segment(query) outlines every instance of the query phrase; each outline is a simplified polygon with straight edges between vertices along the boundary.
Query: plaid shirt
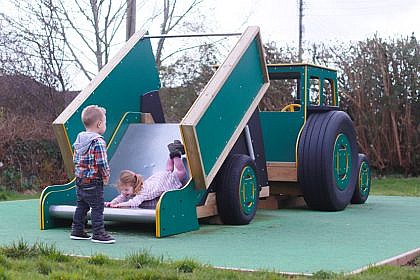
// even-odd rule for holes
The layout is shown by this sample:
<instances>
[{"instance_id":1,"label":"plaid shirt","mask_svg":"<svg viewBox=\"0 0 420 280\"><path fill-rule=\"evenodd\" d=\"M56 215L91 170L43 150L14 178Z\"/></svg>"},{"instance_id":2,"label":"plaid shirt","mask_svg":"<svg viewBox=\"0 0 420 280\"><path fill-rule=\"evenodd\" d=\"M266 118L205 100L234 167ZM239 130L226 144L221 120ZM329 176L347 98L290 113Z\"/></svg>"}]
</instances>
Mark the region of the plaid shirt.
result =
<instances>
[{"instance_id":1,"label":"plaid shirt","mask_svg":"<svg viewBox=\"0 0 420 280\"><path fill-rule=\"evenodd\" d=\"M97 138L92 140L91 144L88 149L85 153L81 154L75 152L73 158L75 165L75 174L78 178L101 179L101 177L104 181L108 179L110 175L110 170L107 158L107 154L106 143L103 138Z\"/></svg>"}]
</instances>

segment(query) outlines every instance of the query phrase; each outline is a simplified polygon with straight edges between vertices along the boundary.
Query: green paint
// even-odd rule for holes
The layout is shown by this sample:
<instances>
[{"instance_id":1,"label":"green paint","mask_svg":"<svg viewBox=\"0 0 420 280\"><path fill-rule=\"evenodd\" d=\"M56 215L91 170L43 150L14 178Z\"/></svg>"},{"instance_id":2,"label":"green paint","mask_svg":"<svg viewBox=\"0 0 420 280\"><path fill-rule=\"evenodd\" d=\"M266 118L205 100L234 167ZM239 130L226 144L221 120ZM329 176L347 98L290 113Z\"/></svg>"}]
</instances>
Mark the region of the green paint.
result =
<instances>
[{"instance_id":1,"label":"green paint","mask_svg":"<svg viewBox=\"0 0 420 280\"><path fill-rule=\"evenodd\" d=\"M306 92L308 103L307 105L309 105L310 83L310 79L312 78L319 79L320 84L319 85L319 100L320 104L323 104L325 98L324 93L324 88L323 84L325 80L329 80L332 82L333 92L333 96L334 94L333 100L337 100L336 101L335 107L339 105L338 101L337 84L337 76L336 71L328 69L313 66L309 65L308 67L307 82L308 87Z\"/></svg>"},{"instance_id":2,"label":"green paint","mask_svg":"<svg viewBox=\"0 0 420 280\"><path fill-rule=\"evenodd\" d=\"M241 176L239 188L240 205L244 214L248 215L253 212L257 205L258 193L256 189L257 184L257 180L256 175L253 168L246 166L243 170Z\"/></svg>"},{"instance_id":3,"label":"green paint","mask_svg":"<svg viewBox=\"0 0 420 280\"><path fill-rule=\"evenodd\" d=\"M159 211L160 221L160 237L163 237L195 230L199 229L198 220L196 210L196 194L193 180L190 180L189 184L182 189L169 191L163 194L159 206L161 207L156 211Z\"/></svg>"},{"instance_id":4,"label":"green paint","mask_svg":"<svg viewBox=\"0 0 420 280\"><path fill-rule=\"evenodd\" d=\"M340 190L343 190L347 188L350 179L351 173L351 168L352 160L351 152L351 148L350 143L347 137L343 134L339 134L336 139L334 146L334 151L333 155L334 159L334 177L337 185Z\"/></svg>"},{"instance_id":5,"label":"green paint","mask_svg":"<svg viewBox=\"0 0 420 280\"><path fill-rule=\"evenodd\" d=\"M140 97L148 92L160 89L160 82L151 44L149 39L139 41L115 67L103 81L98 85L87 99L69 119L65 124L70 143L73 143L78 133L84 129L81 119L81 113L84 107L88 105L95 104L104 107L107 111L107 130L104 135L105 140L108 142L124 113L130 111L137 112L141 109Z\"/></svg>"},{"instance_id":6,"label":"green paint","mask_svg":"<svg viewBox=\"0 0 420 280\"><path fill-rule=\"evenodd\" d=\"M265 153L266 161L283 162L296 162L296 148L299 132L304 122L304 117L303 110L293 112L260 112L260 118L262 130Z\"/></svg>"},{"instance_id":7,"label":"green paint","mask_svg":"<svg viewBox=\"0 0 420 280\"><path fill-rule=\"evenodd\" d=\"M262 86L264 82L258 42L255 38L227 79L198 123L196 127L197 136L205 173L207 176L228 142L244 117Z\"/></svg>"},{"instance_id":8,"label":"green paint","mask_svg":"<svg viewBox=\"0 0 420 280\"><path fill-rule=\"evenodd\" d=\"M106 228L116 239L116 245L95 244L90 241L81 241L69 240L70 225L40 232L38 224L38 200L33 200L0 202L0 219L3 225L0 229L0 244L10 244L21 239L31 244L36 242L41 243L55 244L57 248L68 254L89 256L101 253L113 258L123 258L134 252L149 251L155 256L162 256L168 260L181 260L189 258L208 265L215 266L248 269L264 269L270 271L284 271L300 273L312 273L318 271L350 272L356 269L376 263L419 247L420 226L418 226L420 218L420 197L402 197L370 196L365 204L347 206L346 211L330 212L313 211L301 208L293 209L271 210L259 209L251 224L244 226L217 225L201 224L200 230L161 239L155 238L154 229L142 224L107 223ZM377 180L378 184L384 184L387 180ZM396 184L407 179L398 179ZM414 188L416 181L410 185Z\"/></svg>"},{"instance_id":9,"label":"green paint","mask_svg":"<svg viewBox=\"0 0 420 280\"><path fill-rule=\"evenodd\" d=\"M371 170L367 162L366 161L362 161L362 163L360 167L359 172L358 184L360 189L360 193L362 196L366 196L369 192L371 183Z\"/></svg>"}]
</instances>

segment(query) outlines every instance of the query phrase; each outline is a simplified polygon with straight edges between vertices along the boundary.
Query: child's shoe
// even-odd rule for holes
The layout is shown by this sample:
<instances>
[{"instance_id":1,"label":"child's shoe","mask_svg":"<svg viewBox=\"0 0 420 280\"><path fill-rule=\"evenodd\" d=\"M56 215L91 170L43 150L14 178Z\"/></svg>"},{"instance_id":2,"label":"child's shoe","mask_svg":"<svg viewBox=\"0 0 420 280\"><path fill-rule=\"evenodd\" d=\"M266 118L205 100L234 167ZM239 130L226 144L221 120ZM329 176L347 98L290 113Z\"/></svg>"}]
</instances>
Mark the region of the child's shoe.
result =
<instances>
[{"instance_id":1,"label":"child's shoe","mask_svg":"<svg viewBox=\"0 0 420 280\"><path fill-rule=\"evenodd\" d=\"M107 233L105 232L99 235L93 235L92 239L91 240L92 242L99 243L110 244L115 243L115 239L110 235Z\"/></svg>"},{"instance_id":2,"label":"child's shoe","mask_svg":"<svg viewBox=\"0 0 420 280\"><path fill-rule=\"evenodd\" d=\"M180 140L174 140L174 142L172 143L174 143L177 150L183 155L185 154L185 148L183 144L182 144Z\"/></svg>"},{"instance_id":3,"label":"child's shoe","mask_svg":"<svg viewBox=\"0 0 420 280\"><path fill-rule=\"evenodd\" d=\"M72 230L70 237L71 239L76 240L87 240L91 239L91 236L85 232L84 231L80 232L73 232Z\"/></svg>"},{"instance_id":4,"label":"child's shoe","mask_svg":"<svg viewBox=\"0 0 420 280\"><path fill-rule=\"evenodd\" d=\"M170 153L169 155L172 160L175 157L181 157L182 154L185 154L184 146L182 144L179 140L176 140L172 143L168 144L168 149Z\"/></svg>"}]
</instances>

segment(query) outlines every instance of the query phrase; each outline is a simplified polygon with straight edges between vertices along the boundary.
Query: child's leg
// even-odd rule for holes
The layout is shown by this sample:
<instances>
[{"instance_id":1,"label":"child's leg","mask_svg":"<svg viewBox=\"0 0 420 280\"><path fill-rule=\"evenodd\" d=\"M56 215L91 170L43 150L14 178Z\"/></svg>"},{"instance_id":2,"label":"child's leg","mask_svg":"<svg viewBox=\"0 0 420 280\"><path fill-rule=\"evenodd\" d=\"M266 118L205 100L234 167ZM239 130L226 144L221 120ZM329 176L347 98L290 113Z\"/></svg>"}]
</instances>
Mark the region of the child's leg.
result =
<instances>
[{"instance_id":1,"label":"child's leg","mask_svg":"<svg viewBox=\"0 0 420 280\"><path fill-rule=\"evenodd\" d=\"M168 171L172 172L174 169L174 160L170 158L168 158L166 165L166 171Z\"/></svg>"},{"instance_id":2,"label":"child's leg","mask_svg":"<svg viewBox=\"0 0 420 280\"><path fill-rule=\"evenodd\" d=\"M77 204L75 212L73 216L72 231L73 233L77 234L83 232L85 228L85 221L87 213L88 212L90 208L88 204L84 201L82 191L78 190L77 191Z\"/></svg>"},{"instance_id":3,"label":"child's leg","mask_svg":"<svg viewBox=\"0 0 420 280\"><path fill-rule=\"evenodd\" d=\"M179 157L174 157L173 160L173 165L174 163L176 173L180 181L182 182L182 181L185 177L186 173L186 169L181 158Z\"/></svg>"}]
</instances>

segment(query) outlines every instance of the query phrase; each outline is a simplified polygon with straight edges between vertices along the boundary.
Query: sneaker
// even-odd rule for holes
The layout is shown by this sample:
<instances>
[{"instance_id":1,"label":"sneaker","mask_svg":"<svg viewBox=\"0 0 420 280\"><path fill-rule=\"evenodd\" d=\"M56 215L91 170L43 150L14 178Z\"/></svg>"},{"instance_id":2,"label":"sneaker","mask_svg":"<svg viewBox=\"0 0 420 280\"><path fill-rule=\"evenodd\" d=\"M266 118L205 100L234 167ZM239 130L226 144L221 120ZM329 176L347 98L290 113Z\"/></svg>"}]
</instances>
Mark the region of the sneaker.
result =
<instances>
[{"instance_id":1,"label":"sneaker","mask_svg":"<svg viewBox=\"0 0 420 280\"><path fill-rule=\"evenodd\" d=\"M174 142L169 144L168 143L168 148L170 153L174 153L178 152L182 155L185 154L185 149L183 144L178 140L174 140Z\"/></svg>"},{"instance_id":2,"label":"sneaker","mask_svg":"<svg viewBox=\"0 0 420 280\"><path fill-rule=\"evenodd\" d=\"M108 233L104 233L100 235L94 235L91 240L92 242L99 243L110 244L115 243L115 239L110 235Z\"/></svg>"},{"instance_id":3,"label":"sneaker","mask_svg":"<svg viewBox=\"0 0 420 280\"><path fill-rule=\"evenodd\" d=\"M84 231L82 232L72 232L70 236L70 239L77 240L87 240L91 239L91 236L85 232Z\"/></svg>"},{"instance_id":4,"label":"sneaker","mask_svg":"<svg viewBox=\"0 0 420 280\"><path fill-rule=\"evenodd\" d=\"M174 142L173 142L175 145L177 150L183 155L185 154L185 148L183 144L182 144L180 140L174 140Z\"/></svg>"}]
</instances>

